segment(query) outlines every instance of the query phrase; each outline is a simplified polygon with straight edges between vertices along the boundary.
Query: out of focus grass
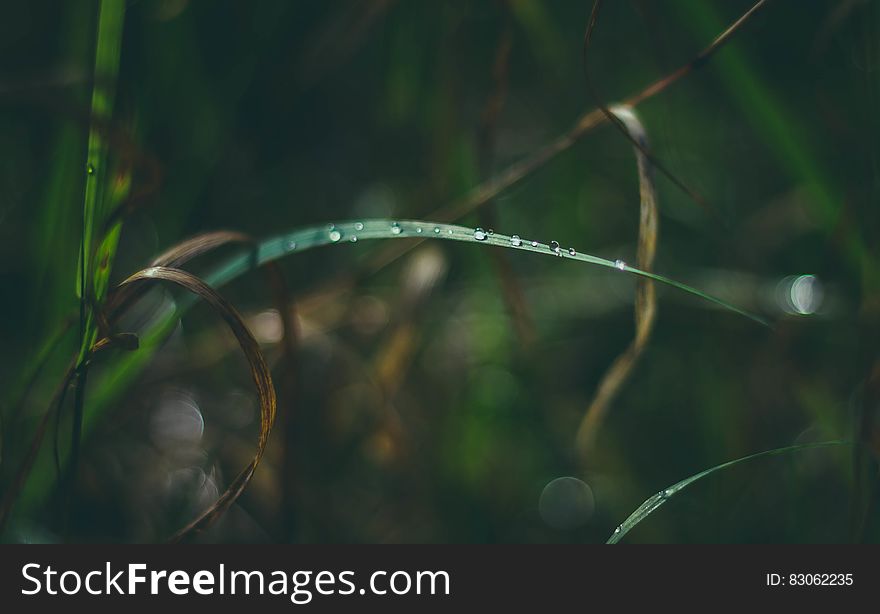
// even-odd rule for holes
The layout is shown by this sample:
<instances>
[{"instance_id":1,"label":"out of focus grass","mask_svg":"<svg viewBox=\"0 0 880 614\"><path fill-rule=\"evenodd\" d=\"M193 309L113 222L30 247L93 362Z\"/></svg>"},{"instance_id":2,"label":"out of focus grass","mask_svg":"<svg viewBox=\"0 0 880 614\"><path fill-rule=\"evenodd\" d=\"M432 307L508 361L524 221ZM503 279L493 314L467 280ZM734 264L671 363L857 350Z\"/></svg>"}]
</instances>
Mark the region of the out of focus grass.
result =
<instances>
[{"instance_id":1,"label":"out of focus grass","mask_svg":"<svg viewBox=\"0 0 880 614\"><path fill-rule=\"evenodd\" d=\"M632 281L563 259L508 255L534 322L534 342L525 346L514 331L486 248L431 241L375 272L375 244L366 241L282 259L301 337L294 370L282 359L278 315L259 274L240 276L221 290L243 313L270 362L280 395L279 420L262 464L243 498L204 539L222 541L603 541L651 492L728 460L787 445L859 437L857 416L875 411L865 382L876 361L877 122L877 3L778 2L768 6L707 65L639 108L659 160L715 205L709 214L658 176L661 223L657 270L763 315L777 324L769 331L676 292L660 290L655 335L613 406L586 464L573 452L573 433L608 364L632 337ZM159 162L161 182L154 187L143 169L132 169L129 194L152 188L124 222L109 279L117 283L176 241L205 230L229 227L263 239L291 229L343 219L413 219L468 192L480 179L478 135L503 18L493 2L454 2L423 7L401 2L199 3L165 0L127 6L114 118L140 153ZM4 397L0 491L7 489L78 339L71 332L53 352L21 405L10 405L65 317L77 313L76 270L87 154L97 3L76 7L39 1L5 5L0 27L0 286L4 289L0 383ZM81 451L79 487L69 525L74 539L150 541L162 539L210 502L249 460L259 424L245 365L228 334L198 305L183 317L157 352L113 353L92 363L83 413L91 426ZM845 451L817 450L737 466L694 484L639 525L630 541L819 542L851 538L852 462ZM639 191L630 144L608 127L597 130L495 199L496 230L634 263ZM491 173L499 172L564 132L590 106L583 83L581 44L589 7L579 2L540 3L511 0L513 30L507 97L498 122ZM621 99L690 59L750 2L606 3L591 53L591 76L609 101ZM48 436L4 540L61 540L63 499L52 451L69 452L70 404ZM139 333L186 298L157 289L123 323ZM591 505L549 485L573 475L589 490ZM191 265L205 275L233 255L224 251ZM880 529L871 513L858 539L877 542ZM126 163L124 152L110 147L111 160Z\"/></svg>"}]
</instances>

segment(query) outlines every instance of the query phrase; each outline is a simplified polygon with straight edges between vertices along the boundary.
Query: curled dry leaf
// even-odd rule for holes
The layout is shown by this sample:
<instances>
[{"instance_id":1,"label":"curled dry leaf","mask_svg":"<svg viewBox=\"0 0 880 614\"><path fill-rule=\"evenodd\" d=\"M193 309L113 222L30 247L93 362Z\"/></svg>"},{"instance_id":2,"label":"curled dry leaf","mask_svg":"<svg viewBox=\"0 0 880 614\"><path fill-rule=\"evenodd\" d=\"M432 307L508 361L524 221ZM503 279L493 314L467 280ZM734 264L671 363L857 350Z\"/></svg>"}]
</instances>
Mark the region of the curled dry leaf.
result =
<instances>
[{"instance_id":1,"label":"curled dry leaf","mask_svg":"<svg viewBox=\"0 0 880 614\"><path fill-rule=\"evenodd\" d=\"M253 380L256 387L260 406L260 431L257 449L251 462L238 475L215 503L175 534L170 541L177 542L207 528L229 508L241 494L249 482L263 455L276 415L276 396L269 369L257 342L234 307L215 290L191 273L173 267L155 266L137 272L120 284L121 288L159 281L170 282L182 287L202 299L225 321L236 338L249 363Z\"/></svg>"},{"instance_id":2,"label":"curled dry leaf","mask_svg":"<svg viewBox=\"0 0 880 614\"><path fill-rule=\"evenodd\" d=\"M249 243L253 240L245 234L231 231L215 231L196 235L175 245L159 255L150 263L150 267L162 267L179 268L189 261L208 252L228 244ZM108 311L120 315L147 290L145 285L131 284L129 285L120 285L108 300Z\"/></svg>"}]
</instances>

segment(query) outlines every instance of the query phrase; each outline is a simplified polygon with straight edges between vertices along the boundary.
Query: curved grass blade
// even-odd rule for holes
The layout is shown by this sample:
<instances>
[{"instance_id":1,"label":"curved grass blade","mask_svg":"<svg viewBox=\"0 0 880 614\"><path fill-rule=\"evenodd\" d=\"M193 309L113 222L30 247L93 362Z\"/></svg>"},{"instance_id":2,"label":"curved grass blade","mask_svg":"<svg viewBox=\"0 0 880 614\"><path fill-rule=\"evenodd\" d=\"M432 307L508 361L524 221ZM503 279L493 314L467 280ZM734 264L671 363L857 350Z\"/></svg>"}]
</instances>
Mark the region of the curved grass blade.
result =
<instances>
[{"instance_id":1,"label":"curved grass blade","mask_svg":"<svg viewBox=\"0 0 880 614\"><path fill-rule=\"evenodd\" d=\"M844 445L850 445L851 442L840 440L818 442L791 446L764 451L726 462L689 477L658 492L643 503L622 523L617 527L607 541L606 544L616 544L632 529L660 507L670 498L695 482L716 472L746 461L772 456L811 449Z\"/></svg>"},{"instance_id":2,"label":"curved grass blade","mask_svg":"<svg viewBox=\"0 0 880 614\"><path fill-rule=\"evenodd\" d=\"M269 370L258 343L248 329L238 311L216 291L196 276L176 268L164 267L151 267L136 273L121 283L121 287L139 283L161 281L171 282L182 287L206 302L226 323L236 338L249 363L252 377L257 390L260 407L260 433L256 451L252 460L233 481L217 501L195 519L177 532L170 541L177 542L207 528L229 508L241 494L249 482L263 455L276 416L276 395Z\"/></svg>"},{"instance_id":3,"label":"curved grass blade","mask_svg":"<svg viewBox=\"0 0 880 614\"><path fill-rule=\"evenodd\" d=\"M656 293L653 281L643 278L637 282L634 306L635 336L628 346L611 364L600 381L594 396L584 415L576 435L576 447L582 455L586 455L595 439L595 435L613 400L628 378L649 341L656 316ZM634 148L637 164L640 192L640 210L638 236L637 263L640 268L649 273L652 269L656 254L659 220L656 190L653 175L654 164L649 156L647 133L631 106L619 106L609 110L627 131L628 136L638 146Z\"/></svg>"},{"instance_id":4,"label":"curved grass blade","mask_svg":"<svg viewBox=\"0 0 880 614\"><path fill-rule=\"evenodd\" d=\"M458 225L415 220L374 219L370 220L340 222L335 224L312 226L264 240L258 245L256 255L246 254L231 259L206 277L206 281L213 286L219 287L252 268L278 259L289 254L331 244L393 238L441 239L490 245L563 258L605 267L660 282L713 303L765 326L770 326L762 317L688 285L649 271L628 265L620 260L610 260L556 245L499 233L490 234L481 230Z\"/></svg>"},{"instance_id":5,"label":"curved grass blade","mask_svg":"<svg viewBox=\"0 0 880 614\"><path fill-rule=\"evenodd\" d=\"M175 245L154 258L149 267L160 267L179 268L191 260L220 247L230 244L253 243L252 239L246 234L232 231L214 231L196 235ZM146 291L146 285L133 285L118 286L108 301L108 310L120 314L124 311Z\"/></svg>"},{"instance_id":6,"label":"curved grass blade","mask_svg":"<svg viewBox=\"0 0 880 614\"><path fill-rule=\"evenodd\" d=\"M197 257L225 245L237 243L254 244L254 240L246 234L232 231L213 231L194 236L168 249L153 260L150 266L177 268ZM283 273L274 261L266 266L272 294L281 315L283 328L284 354L289 357L293 354L297 341L296 327L289 309L289 294ZM3 499L0 510L11 508L33 464L46 432L46 424L51 413L60 411L61 402L53 401L48 412L41 422L33 439L28 459L20 468L15 488L8 491ZM117 288L108 298L105 308L116 318L127 309L141 296L146 288L146 284L129 284ZM140 339L131 333L118 333L98 340L90 347L89 357L107 348L115 347L127 350L139 349ZM145 364L143 356L150 357L155 347L151 347L141 353L130 354L137 362L131 364ZM56 443L55 461L57 470L61 463ZM72 370L65 379L68 384L75 374ZM107 403L100 403L101 396L98 396L97 410ZM3 513L0 517L0 527L7 514ZM110 325L104 327L109 331Z\"/></svg>"},{"instance_id":7,"label":"curved grass blade","mask_svg":"<svg viewBox=\"0 0 880 614\"><path fill-rule=\"evenodd\" d=\"M565 249L553 250L549 244L497 233L485 234L485 238L479 239L475 229L457 225L408 220L374 219L308 227L261 241L253 250L232 257L205 276L205 282L217 289L243 274L288 255L327 245L359 242L364 240L398 238L429 238L487 244L584 262L647 278L674 287L766 326L770 326L762 317L690 286L654 273L629 266L624 263ZM106 406L128 386L150 358L149 348L155 348L171 331L177 318L193 303L184 299L179 302L177 310L169 314L141 336L141 351L121 357L113 374L102 389L95 392L92 400L95 405Z\"/></svg>"},{"instance_id":8,"label":"curved grass blade","mask_svg":"<svg viewBox=\"0 0 880 614\"><path fill-rule=\"evenodd\" d=\"M481 230L457 225L411 220L372 219L311 226L273 237L258 243L255 247L228 259L203 278L205 283L214 288L219 288L257 267L272 263L287 255L327 245L342 244L354 244L367 240L404 238L413 239L429 238L491 245L587 263L646 278L668 285L746 317L759 324L770 326L762 317L683 283L626 264L618 260L614 261L537 241L498 233L489 234ZM85 416L84 433L106 408L110 406L144 369L161 343L172 331L176 321L196 300L183 297L177 304L176 309L170 311L139 337L140 350L122 355L112 366L101 384L91 391L89 402L90 412ZM33 498L42 498L48 487L47 482L34 486Z\"/></svg>"}]
</instances>

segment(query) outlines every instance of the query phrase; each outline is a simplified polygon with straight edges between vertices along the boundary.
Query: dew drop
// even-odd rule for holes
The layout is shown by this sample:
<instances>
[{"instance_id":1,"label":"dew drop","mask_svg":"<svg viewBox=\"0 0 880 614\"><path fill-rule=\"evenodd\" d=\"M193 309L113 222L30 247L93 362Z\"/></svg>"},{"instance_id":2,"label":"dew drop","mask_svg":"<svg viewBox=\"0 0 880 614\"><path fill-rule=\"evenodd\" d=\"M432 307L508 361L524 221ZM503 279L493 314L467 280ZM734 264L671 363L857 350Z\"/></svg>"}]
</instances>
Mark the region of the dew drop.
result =
<instances>
[{"instance_id":1,"label":"dew drop","mask_svg":"<svg viewBox=\"0 0 880 614\"><path fill-rule=\"evenodd\" d=\"M486 231L487 235L491 235L490 236L494 234L494 230L490 228Z\"/></svg>"},{"instance_id":2,"label":"dew drop","mask_svg":"<svg viewBox=\"0 0 880 614\"><path fill-rule=\"evenodd\" d=\"M568 250L569 255L574 256L578 255L577 254L576 250L572 247Z\"/></svg>"},{"instance_id":3,"label":"dew drop","mask_svg":"<svg viewBox=\"0 0 880 614\"><path fill-rule=\"evenodd\" d=\"M420 234L424 231L423 230L421 227L417 227L416 229L416 233L419 234Z\"/></svg>"},{"instance_id":4,"label":"dew drop","mask_svg":"<svg viewBox=\"0 0 880 614\"><path fill-rule=\"evenodd\" d=\"M627 266L625 262L619 259L615 261L614 265L617 269L621 270L625 270Z\"/></svg>"},{"instance_id":5,"label":"dew drop","mask_svg":"<svg viewBox=\"0 0 880 614\"><path fill-rule=\"evenodd\" d=\"M391 226L391 232L393 235L397 235L401 234L402 230L401 226L397 222L393 222Z\"/></svg>"},{"instance_id":6,"label":"dew drop","mask_svg":"<svg viewBox=\"0 0 880 614\"><path fill-rule=\"evenodd\" d=\"M354 243L358 241L358 239L356 235L352 235L350 238L350 242Z\"/></svg>"},{"instance_id":7,"label":"dew drop","mask_svg":"<svg viewBox=\"0 0 880 614\"><path fill-rule=\"evenodd\" d=\"M94 174L96 169L95 168L90 162L88 165L87 163L86 171L88 175L92 175Z\"/></svg>"},{"instance_id":8,"label":"dew drop","mask_svg":"<svg viewBox=\"0 0 880 614\"><path fill-rule=\"evenodd\" d=\"M364 224L360 222L356 222L354 226L357 231L362 231L364 228Z\"/></svg>"},{"instance_id":9,"label":"dew drop","mask_svg":"<svg viewBox=\"0 0 880 614\"><path fill-rule=\"evenodd\" d=\"M453 230L451 229L450 228L447 232L448 235L453 235Z\"/></svg>"},{"instance_id":10,"label":"dew drop","mask_svg":"<svg viewBox=\"0 0 880 614\"><path fill-rule=\"evenodd\" d=\"M551 241L550 244L550 248L556 255L561 256L561 251L560 244L556 241Z\"/></svg>"},{"instance_id":11,"label":"dew drop","mask_svg":"<svg viewBox=\"0 0 880 614\"><path fill-rule=\"evenodd\" d=\"M536 241L532 241L531 244L532 247L538 247L538 242Z\"/></svg>"},{"instance_id":12,"label":"dew drop","mask_svg":"<svg viewBox=\"0 0 880 614\"><path fill-rule=\"evenodd\" d=\"M665 489L662 493L663 498L667 498L671 496L673 493L672 489Z\"/></svg>"},{"instance_id":13,"label":"dew drop","mask_svg":"<svg viewBox=\"0 0 880 614\"><path fill-rule=\"evenodd\" d=\"M519 247L522 243L522 242L521 238L517 235L513 235L510 239L510 243L514 246Z\"/></svg>"},{"instance_id":14,"label":"dew drop","mask_svg":"<svg viewBox=\"0 0 880 614\"><path fill-rule=\"evenodd\" d=\"M439 227L434 227L433 232L436 234L440 234L440 232L441 232Z\"/></svg>"},{"instance_id":15,"label":"dew drop","mask_svg":"<svg viewBox=\"0 0 880 614\"><path fill-rule=\"evenodd\" d=\"M341 239L342 235L341 232L335 229L331 229L333 230L330 230L328 235L330 240L333 242L337 242Z\"/></svg>"},{"instance_id":16,"label":"dew drop","mask_svg":"<svg viewBox=\"0 0 880 614\"><path fill-rule=\"evenodd\" d=\"M286 243L286 248L288 251L292 251L296 249L297 243L293 240L288 240Z\"/></svg>"},{"instance_id":17,"label":"dew drop","mask_svg":"<svg viewBox=\"0 0 880 614\"><path fill-rule=\"evenodd\" d=\"M615 534L619 534L621 531L621 530L620 526L619 526L615 528L614 532Z\"/></svg>"},{"instance_id":18,"label":"dew drop","mask_svg":"<svg viewBox=\"0 0 880 614\"><path fill-rule=\"evenodd\" d=\"M474 238L478 241L482 241L486 240L488 235L487 234L482 228L476 228L473 234Z\"/></svg>"}]
</instances>

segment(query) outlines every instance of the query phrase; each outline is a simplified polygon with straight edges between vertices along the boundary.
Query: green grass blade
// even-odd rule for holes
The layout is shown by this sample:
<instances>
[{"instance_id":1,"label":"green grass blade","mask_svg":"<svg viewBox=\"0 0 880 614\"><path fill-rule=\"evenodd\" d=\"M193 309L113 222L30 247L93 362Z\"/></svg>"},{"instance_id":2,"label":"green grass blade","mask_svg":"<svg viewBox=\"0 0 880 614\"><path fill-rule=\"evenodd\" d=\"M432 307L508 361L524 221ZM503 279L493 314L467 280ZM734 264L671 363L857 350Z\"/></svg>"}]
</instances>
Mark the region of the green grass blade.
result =
<instances>
[{"instance_id":1,"label":"green grass blade","mask_svg":"<svg viewBox=\"0 0 880 614\"><path fill-rule=\"evenodd\" d=\"M108 144L105 136L97 126L98 122L107 120L112 116L121 49L125 10L125 2L114 0L100 1L94 71L94 81L91 104L92 126L90 130L85 168L86 180L83 208L83 221L79 271L77 285L80 300L85 301L88 296L87 285L93 284L95 302L99 302L106 291L109 278L110 264L115 253L119 233L117 228L112 229L105 240L101 235L110 209L105 198L106 185L110 178L108 171ZM82 310L83 316L80 361L84 358L95 337L94 323L87 306Z\"/></svg>"},{"instance_id":2,"label":"green grass blade","mask_svg":"<svg viewBox=\"0 0 880 614\"><path fill-rule=\"evenodd\" d=\"M205 276L204 280L214 288L219 288L257 267L293 254L328 245L358 244L366 240L395 239L440 239L495 246L601 266L620 272L649 278L711 302L763 325L769 324L761 317L688 285L654 273L649 273L623 263L560 247L558 251L550 244L498 233L491 233L464 226L413 220L372 219L311 226L268 238L254 248L231 257ZM83 433L87 433L100 415L132 384L173 329L176 322L195 302L188 297L181 297L176 307L157 317L154 325L140 335L138 351L125 353L118 358L100 382L95 382L88 399L89 410L84 417ZM48 477L52 472L36 469L22 496L22 507L41 499L51 485Z\"/></svg>"},{"instance_id":3,"label":"green grass blade","mask_svg":"<svg viewBox=\"0 0 880 614\"><path fill-rule=\"evenodd\" d=\"M614 261L577 251L573 254L562 248L556 253L549 244L521 238L517 242L513 236L497 233L485 234L485 238L477 240L476 229L457 225L408 220L375 219L360 221L350 221L329 225L318 225L300 229L264 240L254 250L234 256L205 276L205 280L215 288L219 288L254 268L292 254L327 245L393 238L440 239L484 244L548 255L610 268L622 272L649 278L711 302L763 325L769 325L762 317L685 284L654 273L648 273L619 261ZM170 312L141 337L141 350L124 356L117 368L120 373L109 378L112 389L96 390L96 402L108 402L131 382L125 373L136 373L149 357L148 349L159 344L173 327L175 321L192 302L185 298L174 312Z\"/></svg>"},{"instance_id":4,"label":"green grass blade","mask_svg":"<svg viewBox=\"0 0 880 614\"><path fill-rule=\"evenodd\" d=\"M761 452L723 463L689 477L660 491L645 501L622 523L617 527L607 541L606 544L616 544L632 529L660 507L670 498L695 482L716 472L746 461L810 449L843 445L849 445L848 441L835 440L790 446Z\"/></svg>"},{"instance_id":5,"label":"green grass blade","mask_svg":"<svg viewBox=\"0 0 880 614\"><path fill-rule=\"evenodd\" d=\"M80 302L80 348L77 364L77 375L75 379L73 425L70 458L70 478L67 496L69 505L75 488L85 404L85 391L88 369L87 359L98 334L97 320L93 305L100 305L109 284L109 275L121 228L118 223L105 234L104 227L108 217L109 207L105 194L108 181L112 181L112 174L108 172L108 144L97 123L112 118L121 49L126 2L119 0L102 0L98 6L98 23L91 108L91 124L88 142L81 245L77 284Z\"/></svg>"}]
</instances>

